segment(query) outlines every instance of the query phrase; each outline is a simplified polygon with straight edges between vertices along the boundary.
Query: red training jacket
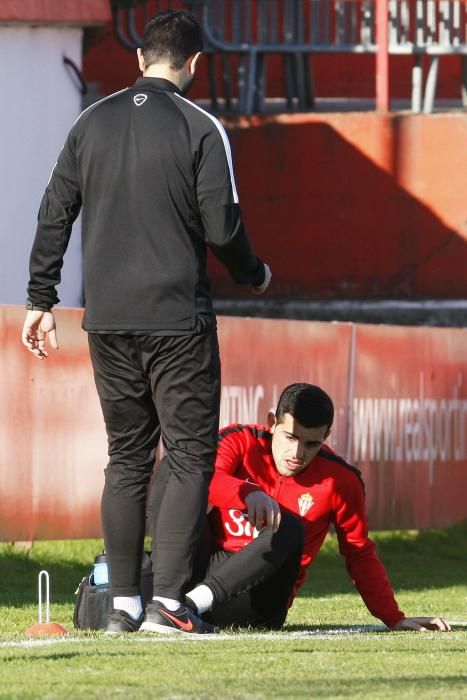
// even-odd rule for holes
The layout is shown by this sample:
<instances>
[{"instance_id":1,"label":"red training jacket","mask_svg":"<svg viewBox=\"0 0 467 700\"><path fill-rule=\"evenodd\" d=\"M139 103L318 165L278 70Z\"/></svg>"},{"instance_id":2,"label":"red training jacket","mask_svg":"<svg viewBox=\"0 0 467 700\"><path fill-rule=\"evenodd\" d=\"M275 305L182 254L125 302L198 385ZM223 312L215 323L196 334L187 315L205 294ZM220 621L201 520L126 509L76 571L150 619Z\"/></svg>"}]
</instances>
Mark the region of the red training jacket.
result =
<instances>
[{"instance_id":1,"label":"red training jacket","mask_svg":"<svg viewBox=\"0 0 467 700\"><path fill-rule=\"evenodd\" d=\"M276 470L271 451L272 434L265 427L238 424L229 426L220 432L214 475L210 486L209 501L213 508L210 517L219 546L228 551L237 551L250 542L256 534L244 514L246 510L245 497L254 490L262 490L276 500L284 511L289 511L300 518L304 527L305 542L300 571L290 604L306 577L306 572L322 545L331 522L336 530L340 552L345 558L347 570L369 611L389 627L394 627L397 622L405 617L399 609L386 572L375 551L375 545L369 537L365 508L363 483L359 472L324 444L317 455L303 471L295 476L283 476Z\"/></svg>"}]
</instances>

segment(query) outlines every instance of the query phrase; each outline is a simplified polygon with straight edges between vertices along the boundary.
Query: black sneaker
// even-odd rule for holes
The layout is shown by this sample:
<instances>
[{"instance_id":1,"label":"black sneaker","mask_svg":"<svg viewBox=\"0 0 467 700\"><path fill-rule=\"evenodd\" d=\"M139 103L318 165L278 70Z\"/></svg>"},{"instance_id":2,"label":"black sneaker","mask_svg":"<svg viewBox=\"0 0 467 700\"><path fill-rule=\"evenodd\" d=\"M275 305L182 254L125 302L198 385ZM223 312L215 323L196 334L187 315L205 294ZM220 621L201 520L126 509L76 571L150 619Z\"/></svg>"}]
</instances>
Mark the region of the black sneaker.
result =
<instances>
[{"instance_id":1,"label":"black sneaker","mask_svg":"<svg viewBox=\"0 0 467 700\"><path fill-rule=\"evenodd\" d=\"M176 611L170 611L159 601L151 601L146 607L145 616L144 620L139 631L146 632L173 633L181 632L201 634L218 633L220 628L205 622L199 617L187 606L183 605Z\"/></svg>"},{"instance_id":2,"label":"black sneaker","mask_svg":"<svg viewBox=\"0 0 467 700\"><path fill-rule=\"evenodd\" d=\"M140 617L136 620L125 611L119 609L115 609L110 613L105 630L105 634L111 634L130 633L138 631L144 619L144 612L141 613Z\"/></svg>"}]
</instances>

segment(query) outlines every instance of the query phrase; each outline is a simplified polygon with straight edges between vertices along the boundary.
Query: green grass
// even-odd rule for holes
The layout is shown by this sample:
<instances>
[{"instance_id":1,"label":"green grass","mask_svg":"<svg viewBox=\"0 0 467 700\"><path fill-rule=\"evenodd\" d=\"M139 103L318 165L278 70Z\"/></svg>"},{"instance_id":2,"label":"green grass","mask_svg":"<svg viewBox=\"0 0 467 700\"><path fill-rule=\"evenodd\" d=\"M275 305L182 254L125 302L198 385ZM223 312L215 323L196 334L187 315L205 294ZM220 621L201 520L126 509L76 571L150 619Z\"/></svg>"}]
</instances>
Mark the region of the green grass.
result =
<instances>
[{"instance_id":1,"label":"green grass","mask_svg":"<svg viewBox=\"0 0 467 700\"><path fill-rule=\"evenodd\" d=\"M264 699L269 698L363 698L367 700L393 698L467 698L467 625L458 625L450 634L387 632L372 618L353 589L337 550L335 537L329 537L310 571L309 579L289 614L284 635L230 633L204 639L155 637L139 634L110 639L99 633L78 633L72 629L74 590L103 544L98 540L36 543L28 553L6 544L0 547L0 698L180 698ZM438 614L455 621L467 620L467 523L451 529L410 532L374 533L380 556L386 565L400 605L407 615ZM68 628L72 640L25 644L24 630L37 620L37 573L44 567L51 575L52 619Z\"/></svg>"}]
</instances>

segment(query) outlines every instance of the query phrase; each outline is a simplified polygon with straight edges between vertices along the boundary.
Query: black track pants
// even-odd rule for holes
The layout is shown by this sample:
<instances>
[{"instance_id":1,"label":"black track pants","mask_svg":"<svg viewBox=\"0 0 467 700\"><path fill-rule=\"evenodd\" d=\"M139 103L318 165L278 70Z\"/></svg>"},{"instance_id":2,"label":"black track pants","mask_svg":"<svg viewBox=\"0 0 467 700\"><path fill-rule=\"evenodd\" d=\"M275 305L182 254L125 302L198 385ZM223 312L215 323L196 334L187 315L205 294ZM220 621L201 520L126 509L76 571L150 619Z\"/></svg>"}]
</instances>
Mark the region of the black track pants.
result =
<instances>
[{"instance_id":1,"label":"black track pants","mask_svg":"<svg viewBox=\"0 0 467 700\"><path fill-rule=\"evenodd\" d=\"M247 626L280 629L286 618L289 599L298 576L304 541L303 525L297 517L289 513L282 513L281 522L277 532L273 533L270 528L263 528L252 542L237 552L228 552L219 548L213 535L209 518L205 518L205 525L194 563L192 580L189 584L189 590L202 583L208 585L214 594L214 609L202 617L221 626ZM149 532L153 538L152 562L156 572L158 563L157 539L158 513L163 499L164 487L169 476L168 462L163 458L152 486L149 502Z\"/></svg>"},{"instance_id":2,"label":"black track pants","mask_svg":"<svg viewBox=\"0 0 467 700\"><path fill-rule=\"evenodd\" d=\"M102 518L105 547L111 570L112 592L114 596L138 595L141 560L144 542L147 488L153 470L157 445L161 433L167 453L168 477L158 511L155 545L158 553L154 581L154 594L179 600L192 574L193 556L197 550L205 516L209 483L211 479L216 448L219 416L220 366L216 329L206 329L195 335L166 337L89 333L89 343L95 379L108 435L109 457L102 500Z\"/></svg>"},{"instance_id":3,"label":"black track pants","mask_svg":"<svg viewBox=\"0 0 467 700\"><path fill-rule=\"evenodd\" d=\"M236 553L220 550L205 533L198 555L194 575L198 583L207 584L214 594L214 606L212 612L205 618L221 626L248 626L273 629L279 629L284 624L287 614L289 600L298 575L304 540L303 525L294 515L283 513L278 531L274 534L270 528L263 528L252 542ZM203 577L201 561L206 561L206 553L211 551Z\"/></svg>"}]
</instances>

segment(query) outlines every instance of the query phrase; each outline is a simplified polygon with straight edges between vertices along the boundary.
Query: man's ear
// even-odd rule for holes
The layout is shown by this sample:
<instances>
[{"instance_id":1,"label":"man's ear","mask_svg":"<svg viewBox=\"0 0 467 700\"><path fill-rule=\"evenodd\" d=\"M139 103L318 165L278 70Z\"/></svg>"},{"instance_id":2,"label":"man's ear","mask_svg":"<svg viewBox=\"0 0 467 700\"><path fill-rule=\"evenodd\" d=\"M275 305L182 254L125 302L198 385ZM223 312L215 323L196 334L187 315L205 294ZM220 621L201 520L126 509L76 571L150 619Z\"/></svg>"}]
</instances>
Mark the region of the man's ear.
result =
<instances>
[{"instance_id":1,"label":"man's ear","mask_svg":"<svg viewBox=\"0 0 467 700\"><path fill-rule=\"evenodd\" d=\"M137 52L138 65L141 72L144 73L145 67L144 55L142 49L138 47Z\"/></svg>"},{"instance_id":2,"label":"man's ear","mask_svg":"<svg viewBox=\"0 0 467 700\"><path fill-rule=\"evenodd\" d=\"M202 56L202 52L198 52L192 56L188 59L188 68L191 75L194 75L196 70L199 58Z\"/></svg>"},{"instance_id":3,"label":"man's ear","mask_svg":"<svg viewBox=\"0 0 467 700\"><path fill-rule=\"evenodd\" d=\"M268 414L267 419L267 424L269 429L271 433L273 433L276 425L276 418L274 412L270 411Z\"/></svg>"}]
</instances>

